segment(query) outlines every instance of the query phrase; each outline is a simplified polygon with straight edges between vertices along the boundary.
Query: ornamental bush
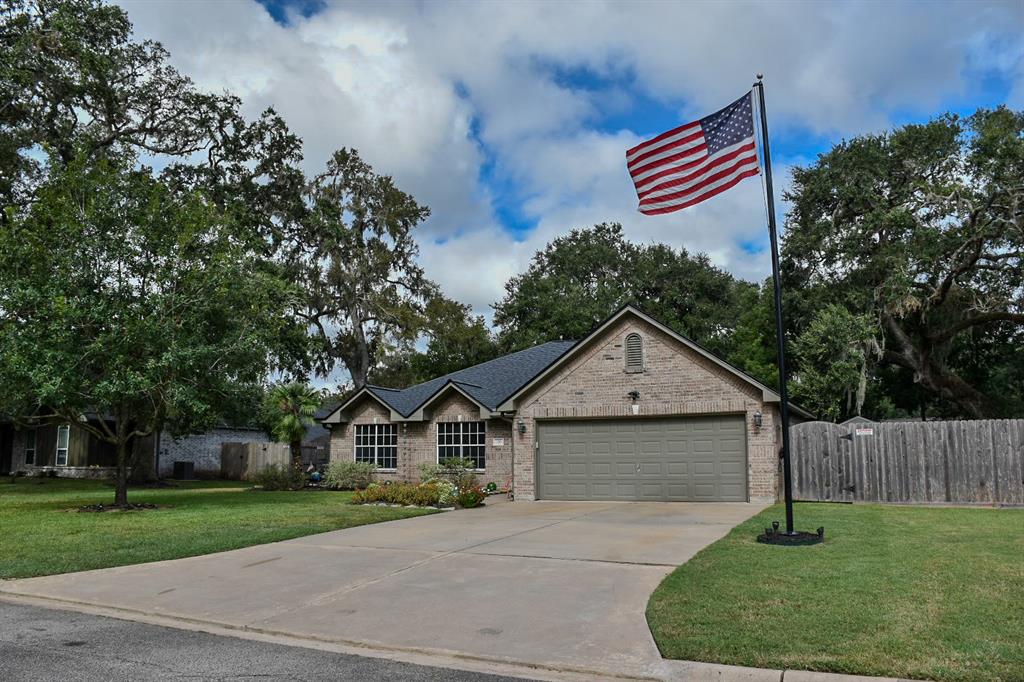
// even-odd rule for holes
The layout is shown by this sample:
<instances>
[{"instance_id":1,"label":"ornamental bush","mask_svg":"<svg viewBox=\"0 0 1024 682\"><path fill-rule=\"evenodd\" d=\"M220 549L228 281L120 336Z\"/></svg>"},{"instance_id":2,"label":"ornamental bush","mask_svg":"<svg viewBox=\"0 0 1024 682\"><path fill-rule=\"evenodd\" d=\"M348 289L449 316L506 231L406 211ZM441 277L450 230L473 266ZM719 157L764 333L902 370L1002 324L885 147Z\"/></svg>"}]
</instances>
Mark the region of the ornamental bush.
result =
<instances>
[{"instance_id":1,"label":"ornamental bush","mask_svg":"<svg viewBox=\"0 0 1024 682\"><path fill-rule=\"evenodd\" d=\"M472 460L455 458L444 458L437 464L420 464L421 481L425 482L439 480L447 481L453 484L457 489L462 490L477 486L477 477Z\"/></svg>"},{"instance_id":2,"label":"ornamental bush","mask_svg":"<svg viewBox=\"0 0 1024 682\"><path fill-rule=\"evenodd\" d=\"M401 483L393 483L385 486L371 485L363 490L357 490L352 499L352 503L357 504L380 503L422 506L438 506L440 497L440 484L432 482L419 484Z\"/></svg>"},{"instance_id":3,"label":"ornamental bush","mask_svg":"<svg viewBox=\"0 0 1024 682\"><path fill-rule=\"evenodd\" d=\"M324 479L324 485L329 488L340 490L352 490L365 489L373 483L376 468L373 463L344 460L329 463Z\"/></svg>"},{"instance_id":4,"label":"ornamental bush","mask_svg":"<svg viewBox=\"0 0 1024 682\"><path fill-rule=\"evenodd\" d=\"M252 482L256 486L265 491L295 490L303 488L305 484L305 477L301 469L290 465L282 465L270 464L252 476Z\"/></svg>"},{"instance_id":5,"label":"ornamental bush","mask_svg":"<svg viewBox=\"0 0 1024 682\"><path fill-rule=\"evenodd\" d=\"M486 497L486 493L478 486L473 487L460 490L456 498L458 505L463 508L472 508L480 505Z\"/></svg>"}]
</instances>

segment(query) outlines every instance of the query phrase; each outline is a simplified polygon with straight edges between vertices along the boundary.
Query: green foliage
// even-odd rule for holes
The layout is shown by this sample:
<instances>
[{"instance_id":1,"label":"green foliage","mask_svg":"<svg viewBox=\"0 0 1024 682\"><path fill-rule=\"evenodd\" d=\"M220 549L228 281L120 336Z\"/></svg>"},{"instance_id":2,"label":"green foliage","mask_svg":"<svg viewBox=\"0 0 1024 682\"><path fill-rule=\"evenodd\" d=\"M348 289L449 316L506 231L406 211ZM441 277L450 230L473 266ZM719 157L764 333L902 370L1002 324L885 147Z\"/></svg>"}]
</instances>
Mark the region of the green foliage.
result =
<instances>
[{"instance_id":1,"label":"green foliage","mask_svg":"<svg viewBox=\"0 0 1024 682\"><path fill-rule=\"evenodd\" d=\"M266 395L263 407L263 418L269 429L270 435L278 441L290 444L293 464L301 465L301 444L309 427L315 423L315 414L321 403L321 393L300 381L275 385Z\"/></svg>"},{"instance_id":2,"label":"green foliage","mask_svg":"<svg viewBox=\"0 0 1024 682\"><path fill-rule=\"evenodd\" d=\"M423 330L425 302L434 294L437 287L426 279L417 261L418 247L412 234L415 227L429 216L429 210L396 187L391 177L377 174L354 150L340 149L328 162L326 171L312 180L304 194L309 208L299 225L300 236L289 255L292 271L305 294L298 308L314 330L316 345L314 353L316 369L326 376L341 362L348 369L356 390L364 386L372 366L389 350L411 346Z\"/></svg>"},{"instance_id":3,"label":"green foliage","mask_svg":"<svg viewBox=\"0 0 1024 682\"><path fill-rule=\"evenodd\" d=\"M367 504L380 503L421 506L439 506L441 498L441 491L438 484L431 482L418 484L404 483L392 483L388 485L382 485L372 486L355 493L352 500L353 504Z\"/></svg>"},{"instance_id":4,"label":"green foliage","mask_svg":"<svg viewBox=\"0 0 1024 682\"><path fill-rule=\"evenodd\" d=\"M357 462L349 460L339 460L330 462L327 468L324 479L325 486L337 490L353 490L367 488L374 480L375 464L367 462Z\"/></svg>"},{"instance_id":5,"label":"green foliage","mask_svg":"<svg viewBox=\"0 0 1024 682\"><path fill-rule=\"evenodd\" d=\"M603 223L588 229L573 230L569 235L557 238L536 254L528 270L506 282L506 297L495 305L495 323L500 329L499 339L504 350L515 350L552 340L581 338L625 303L634 303L660 321L718 353L728 355L731 349L731 334L741 311L741 295L749 286L710 264L706 255L691 256L684 250L675 250L665 244L637 245L626 241L620 225Z\"/></svg>"},{"instance_id":6,"label":"green foliage","mask_svg":"<svg viewBox=\"0 0 1024 682\"><path fill-rule=\"evenodd\" d=\"M81 427L120 449L118 502L124 502L128 439L166 429L177 434L207 430L251 400L274 360L277 340L287 325L288 286L260 264L258 238L195 192L178 192L130 163L100 162L90 166L79 160L51 174L28 211L0 225L0 379L4 386L2 411L19 416L35 415L42 405L45 418L76 422L83 413L111 415L115 425L81 423Z\"/></svg>"},{"instance_id":7,"label":"green foliage","mask_svg":"<svg viewBox=\"0 0 1024 682\"><path fill-rule=\"evenodd\" d=\"M438 480L446 481L454 485L456 489L463 490L477 486L478 477L472 460L456 458L442 458L438 464L421 463L419 467L421 481L426 482Z\"/></svg>"},{"instance_id":8,"label":"green foliage","mask_svg":"<svg viewBox=\"0 0 1024 682\"><path fill-rule=\"evenodd\" d=\"M483 317L473 315L470 307L436 294L426 305L423 333L427 348L423 351L403 347L382 358L371 373L372 383L383 386L404 387L418 383L493 359L500 354L497 344Z\"/></svg>"},{"instance_id":9,"label":"green foliage","mask_svg":"<svg viewBox=\"0 0 1024 682\"><path fill-rule=\"evenodd\" d=\"M876 321L875 334L884 350L879 369L897 367L907 371L895 376L918 383L922 391L907 392L898 384L877 384L901 409L915 411L922 404L935 405L941 414L972 417L1007 414L1009 407L1024 404L1024 383L1008 384L1007 378L1020 379L1024 336L1024 238L1019 207L1024 202L1024 113L1003 108L979 111L966 120L950 114L923 125L908 125L885 134L862 136L835 146L809 167L794 169L784 255L787 289L802 292L787 311L792 327L799 335L818 309L833 304Z\"/></svg>"},{"instance_id":10,"label":"green foliage","mask_svg":"<svg viewBox=\"0 0 1024 682\"><path fill-rule=\"evenodd\" d=\"M486 497L486 493L478 486L460 489L456 497L456 501L459 507L466 508L473 508L481 505Z\"/></svg>"},{"instance_id":11,"label":"green foliage","mask_svg":"<svg viewBox=\"0 0 1024 682\"><path fill-rule=\"evenodd\" d=\"M305 476L300 468L293 466L270 464L254 475L251 480L254 485L265 491L299 490L305 486Z\"/></svg>"},{"instance_id":12,"label":"green foliage","mask_svg":"<svg viewBox=\"0 0 1024 682\"><path fill-rule=\"evenodd\" d=\"M867 388L869 367L881 352L875 336L877 327L869 317L851 315L843 306L831 305L819 310L808 326L791 346L800 370L792 384L793 399L804 407L824 418L835 421L861 414Z\"/></svg>"}]
</instances>

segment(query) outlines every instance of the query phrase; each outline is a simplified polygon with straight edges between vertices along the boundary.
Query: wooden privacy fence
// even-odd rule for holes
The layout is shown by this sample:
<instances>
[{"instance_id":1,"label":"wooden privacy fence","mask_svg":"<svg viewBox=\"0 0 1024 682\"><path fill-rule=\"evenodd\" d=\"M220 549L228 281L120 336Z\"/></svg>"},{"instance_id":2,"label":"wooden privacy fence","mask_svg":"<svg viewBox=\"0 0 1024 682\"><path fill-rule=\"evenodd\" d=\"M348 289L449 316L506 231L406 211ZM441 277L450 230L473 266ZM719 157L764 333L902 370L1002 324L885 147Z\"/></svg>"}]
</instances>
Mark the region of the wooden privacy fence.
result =
<instances>
[{"instance_id":1,"label":"wooden privacy fence","mask_svg":"<svg viewBox=\"0 0 1024 682\"><path fill-rule=\"evenodd\" d=\"M863 422L838 425L824 422L808 422L791 427L794 499L849 502L856 501L942 503L1024 504L1024 419L1008 420L935 421L931 422Z\"/></svg>"},{"instance_id":2,"label":"wooden privacy fence","mask_svg":"<svg viewBox=\"0 0 1024 682\"><path fill-rule=\"evenodd\" d=\"M289 466L291 462L290 448L287 444L267 442L223 442L221 446L221 474L224 478L236 480L250 480L253 475L259 472L269 465Z\"/></svg>"}]
</instances>

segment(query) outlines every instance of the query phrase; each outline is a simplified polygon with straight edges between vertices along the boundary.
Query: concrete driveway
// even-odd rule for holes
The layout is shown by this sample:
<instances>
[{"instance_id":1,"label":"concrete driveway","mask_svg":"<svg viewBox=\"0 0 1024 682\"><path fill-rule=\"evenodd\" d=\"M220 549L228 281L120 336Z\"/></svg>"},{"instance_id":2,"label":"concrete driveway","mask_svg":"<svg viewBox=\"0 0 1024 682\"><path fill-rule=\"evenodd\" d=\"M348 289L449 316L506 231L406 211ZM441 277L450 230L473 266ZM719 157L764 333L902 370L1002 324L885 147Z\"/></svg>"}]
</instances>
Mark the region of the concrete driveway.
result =
<instances>
[{"instance_id":1,"label":"concrete driveway","mask_svg":"<svg viewBox=\"0 0 1024 682\"><path fill-rule=\"evenodd\" d=\"M325 533L288 541L188 559L5 582L1 592L115 610L129 617L151 615L201 627L206 625L391 651L533 667L537 671L642 677L662 677L661 661L643 615L649 595L667 573L764 507L739 503L677 503L495 502L482 509L459 511Z\"/></svg>"}]
</instances>

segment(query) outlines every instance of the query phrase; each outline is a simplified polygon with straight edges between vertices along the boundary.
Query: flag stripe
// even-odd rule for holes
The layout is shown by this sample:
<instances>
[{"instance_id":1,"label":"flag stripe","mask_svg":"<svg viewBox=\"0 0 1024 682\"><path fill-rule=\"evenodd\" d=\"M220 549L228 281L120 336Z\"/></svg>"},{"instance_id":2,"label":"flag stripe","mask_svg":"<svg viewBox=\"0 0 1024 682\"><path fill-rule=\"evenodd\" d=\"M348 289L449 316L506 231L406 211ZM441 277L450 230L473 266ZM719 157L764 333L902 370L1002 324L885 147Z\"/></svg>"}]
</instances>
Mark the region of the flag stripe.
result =
<instances>
[{"instance_id":1,"label":"flag stripe","mask_svg":"<svg viewBox=\"0 0 1024 682\"><path fill-rule=\"evenodd\" d=\"M679 200L685 201L694 196L702 194L707 187L715 186L723 180L752 167L756 167L756 161L752 159L738 161L723 168L719 168L693 182L688 186L675 192L667 193L645 199L640 202L640 207L646 207L660 205Z\"/></svg>"},{"instance_id":2,"label":"flag stripe","mask_svg":"<svg viewBox=\"0 0 1024 682\"><path fill-rule=\"evenodd\" d=\"M673 129L640 144L632 148L627 151L627 160L630 160L637 155L687 135L700 125L699 120Z\"/></svg>"},{"instance_id":3,"label":"flag stripe","mask_svg":"<svg viewBox=\"0 0 1024 682\"><path fill-rule=\"evenodd\" d=\"M627 168L636 188L640 212L651 215L666 213L691 206L726 190L745 178L759 174L760 170L753 123L753 92L749 93L713 114L663 133L626 151Z\"/></svg>"},{"instance_id":4,"label":"flag stripe","mask_svg":"<svg viewBox=\"0 0 1024 682\"><path fill-rule=\"evenodd\" d=\"M743 173L730 180L729 182L715 188L711 189L698 197L682 203L674 203L668 206L660 208L649 208L641 209L640 212L649 215L658 215L673 212L694 205L723 192L734 186L747 177L753 177L759 174L759 168L754 168Z\"/></svg>"},{"instance_id":5,"label":"flag stripe","mask_svg":"<svg viewBox=\"0 0 1024 682\"><path fill-rule=\"evenodd\" d=\"M736 174L752 168L756 169L756 159L747 158L725 168L719 169L715 172L705 176L694 182L688 187L679 191L643 200L639 203L641 208L650 207L659 207L677 201L685 201L695 196L701 195L709 187L714 187L730 178Z\"/></svg>"},{"instance_id":6,"label":"flag stripe","mask_svg":"<svg viewBox=\"0 0 1024 682\"><path fill-rule=\"evenodd\" d=\"M690 169L686 172L672 174L658 179L658 181L637 188L639 197L643 199L655 194L660 194L679 186L687 184L691 180L706 172L711 168L732 162L739 157L756 157L755 147L753 141L745 144L738 145L732 150L713 157L708 157L700 162L695 170Z\"/></svg>"},{"instance_id":7,"label":"flag stripe","mask_svg":"<svg viewBox=\"0 0 1024 682\"><path fill-rule=\"evenodd\" d=\"M670 155L673 150L679 151L699 145L704 142L704 137L698 126L696 131L681 137L661 146L640 153L627 160L627 164L631 169L635 169L643 163Z\"/></svg>"},{"instance_id":8,"label":"flag stripe","mask_svg":"<svg viewBox=\"0 0 1024 682\"><path fill-rule=\"evenodd\" d=\"M702 142L700 145L691 149L671 155L653 163L645 165L642 169L631 169L630 171L635 182L648 179L665 169L665 165L676 163L684 165L689 163L698 162L707 157L707 151L706 144Z\"/></svg>"}]
</instances>

